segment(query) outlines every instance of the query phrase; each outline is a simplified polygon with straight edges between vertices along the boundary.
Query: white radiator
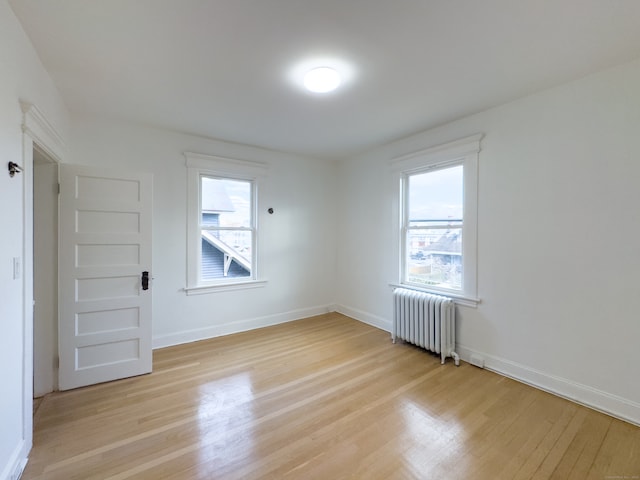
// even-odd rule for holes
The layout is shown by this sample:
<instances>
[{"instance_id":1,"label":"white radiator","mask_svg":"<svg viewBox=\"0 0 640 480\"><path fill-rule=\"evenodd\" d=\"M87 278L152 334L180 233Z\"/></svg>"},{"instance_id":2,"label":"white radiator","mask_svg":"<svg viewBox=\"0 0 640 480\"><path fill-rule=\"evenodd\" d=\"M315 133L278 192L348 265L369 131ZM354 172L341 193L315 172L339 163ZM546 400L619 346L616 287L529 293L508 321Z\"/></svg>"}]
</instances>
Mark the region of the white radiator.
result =
<instances>
[{"instance_id":1,"label":"white radiator","mask_svg":"<svg viewBox=\"0 0 640 480\"><path fill-rule=\"evenodd\" d=\"M433 352L441 355L441 363L444 364L447 357L454 357L455 364L459 366L459 356L455 351L455 305L452 299L442 296L401 288L396 288L393 293L394 309L393 318L392 339L394 343L399 338Z\"/></svg>"}]
</instances>

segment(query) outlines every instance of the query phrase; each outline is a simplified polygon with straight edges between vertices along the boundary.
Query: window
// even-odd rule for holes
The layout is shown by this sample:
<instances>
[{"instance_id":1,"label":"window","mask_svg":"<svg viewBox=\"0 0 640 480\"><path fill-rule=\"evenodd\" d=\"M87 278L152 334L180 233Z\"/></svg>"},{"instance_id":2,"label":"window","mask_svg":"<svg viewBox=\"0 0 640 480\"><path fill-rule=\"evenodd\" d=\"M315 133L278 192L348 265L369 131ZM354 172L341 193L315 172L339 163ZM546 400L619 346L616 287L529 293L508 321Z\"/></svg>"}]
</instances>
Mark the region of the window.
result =
<instances>
[{"instance_id":1,"label":"window","mask_svg":"<svg viewBox=\"0 0 640 480\"><path fill-rule=\"evenodd\" d=\"M461 303L473 305L477 303L476 295L477 207L477 162L481 135L472 137L418 152L395 160L393 164L399 176L400 204L399 222L400 227L399 258L400 285L452 296Z\"/></svg>"},{"instance_id":2,"label":"window","mask_svg":"<svg viewBox=\"0 0 640 480\"><path fill-rule=\"evenodd\" d=\"M266 174L266 166L260 163L234 160L198 154L187 153L188 181L188 237L187 294L204 293L223 289L259 286L257 271L257 256L258 234L256 212L256 203L258 179Z\"/></svg>"}]
</instances>

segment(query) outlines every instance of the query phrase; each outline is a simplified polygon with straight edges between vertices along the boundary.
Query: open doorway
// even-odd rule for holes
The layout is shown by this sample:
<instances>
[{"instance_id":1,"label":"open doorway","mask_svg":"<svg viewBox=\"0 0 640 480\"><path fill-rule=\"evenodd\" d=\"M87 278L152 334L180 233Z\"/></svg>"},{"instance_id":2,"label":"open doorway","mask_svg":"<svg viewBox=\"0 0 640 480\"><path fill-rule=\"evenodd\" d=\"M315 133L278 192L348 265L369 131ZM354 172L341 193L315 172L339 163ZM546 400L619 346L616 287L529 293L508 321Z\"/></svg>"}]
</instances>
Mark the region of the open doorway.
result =
<instances>
[{"instance_id":1,"label":"open doorway","mask_svg":"<svg viewBox=\"0 0 640 480\"><path fill-rule=\"evenodd\" d=\"M38 398L58 389L58 164L34 143L33 154L33 290L34 294L33 367L33 397Z\"/></svg>"}]
</instances>

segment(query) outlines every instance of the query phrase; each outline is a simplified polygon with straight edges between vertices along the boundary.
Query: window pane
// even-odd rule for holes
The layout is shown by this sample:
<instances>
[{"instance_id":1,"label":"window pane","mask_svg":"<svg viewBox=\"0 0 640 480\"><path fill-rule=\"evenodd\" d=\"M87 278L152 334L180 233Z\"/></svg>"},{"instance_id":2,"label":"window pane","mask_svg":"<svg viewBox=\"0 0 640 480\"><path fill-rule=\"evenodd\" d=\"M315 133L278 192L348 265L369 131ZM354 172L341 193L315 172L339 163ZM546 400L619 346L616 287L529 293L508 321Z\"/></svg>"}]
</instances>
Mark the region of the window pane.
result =
<instances>
[{"instance_id":1,"label":"window pane","mask_svg":"<svg viewBox=\"0 0 640 480\"><path fill-rule=\"evenodd\" d=\"M251 182L207 177L201 177L201 200L202 226L240 227L251 228Z\"/></svg>"},{"instance_id":2,"label":"window pane","mask_svg":"<svg viewBox=\"0 0 640 480\"><path fill-rule=\"evenodd\" d=\"M238 180L213 178L204 176L201 179L201 269L201 280L208 280L224 278L251 277L253 233L249 230L234 230L234 228L252 228L251 209L251 182ZM217 227L228 228L232 230L218 230Z\"/></svg>"},{"instance_id":3,"label":"window pane","mask_svg":"<svg viewBox=\"0 0 640 480\"><path fill-rule=\"evenodd\" d=\"M429 229L411 230L407 232L407 241L406 278L408 282L428 286L436 286L444 288L462 289L462 228L451 228L446 230L440 229Z\"/></svg>"},{"instance_id":4,"label":"window pane","mask_svg":"<svg viewBox=\"0 0 640 480\"><path fill-rule=\"evenodd\" d=\"M460 224L463 217L463 168L462 165L413 175L408 178L408 217L410 226L430 226L435 225Z\"/></svg>"},{"instance_id":5,"label":"window pane","mask_svg":"<svg viewBox=\"0 0 640 480\"><path fill-rule=\"evenodd\" d=\"M252 232L244 230L240 231L230 230L218 231L202 230L201 280L208 280L222 278L247 277L251 276L252 242Z\"/></svg>"},{"instance_id":6,"label":"window pane","mask_svg":"<svg viewBox=\"0 0 640 480\"><path fill-rule=\"evenodd\" d=\"M462 288L462 236L463 214L463 166L457 166L411 175L407 178L408 192L408 220L406 242L405 277L407 282L420 285L438 287L458 290Z\"/></svg>"}]
</instances>

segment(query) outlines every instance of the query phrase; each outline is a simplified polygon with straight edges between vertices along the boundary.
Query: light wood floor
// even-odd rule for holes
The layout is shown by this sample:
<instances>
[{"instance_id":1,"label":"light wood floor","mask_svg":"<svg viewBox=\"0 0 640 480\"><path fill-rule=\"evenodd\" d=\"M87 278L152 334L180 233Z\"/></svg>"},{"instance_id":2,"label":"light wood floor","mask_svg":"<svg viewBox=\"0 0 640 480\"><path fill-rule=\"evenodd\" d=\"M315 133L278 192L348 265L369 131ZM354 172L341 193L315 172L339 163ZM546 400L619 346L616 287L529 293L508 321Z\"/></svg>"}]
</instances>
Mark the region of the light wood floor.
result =
<instances>
[{"instance_id":1,"label":"light wood floor","mask_svg":"<svg viewBox=\"0 0 640 480\"><path fill-rule=\"evenodd\" d=\"M36 413L34 448L23 479L319 479L326 480L343 479L589 479L640 478L640 428L612 418L468 364L456 368L450 359L444 366L431 354L406 344L392 345L388 334L338 314L329 314L292 323L154 352L154 374L47 396Z\"/></svg>"}]
</instances>

